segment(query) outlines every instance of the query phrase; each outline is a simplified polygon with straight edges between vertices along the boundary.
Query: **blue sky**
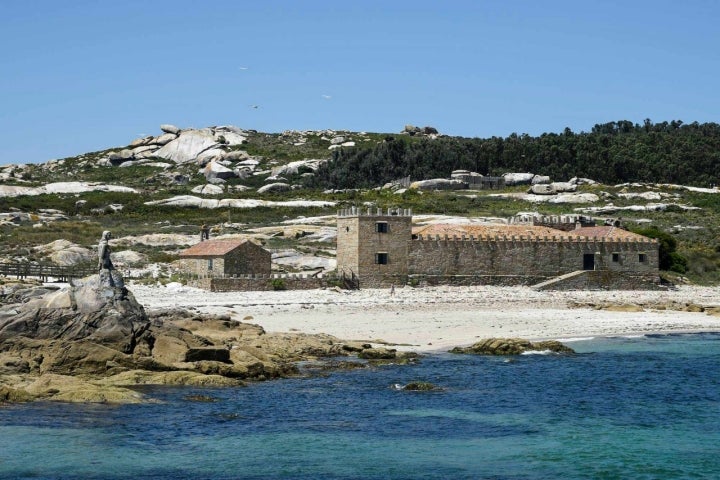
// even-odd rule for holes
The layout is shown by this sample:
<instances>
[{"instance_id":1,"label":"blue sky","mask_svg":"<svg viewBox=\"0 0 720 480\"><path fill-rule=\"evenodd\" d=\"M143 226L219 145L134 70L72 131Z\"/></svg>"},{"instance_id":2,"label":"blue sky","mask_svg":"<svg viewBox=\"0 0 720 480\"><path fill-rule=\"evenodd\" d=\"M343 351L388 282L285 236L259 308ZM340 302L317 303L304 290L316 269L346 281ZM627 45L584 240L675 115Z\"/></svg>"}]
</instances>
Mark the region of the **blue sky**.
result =
<instances>
[{"instance_id":1,"label":"blue sky","mask_svg":"<svg viewBox=\"0 0 720 480\"><path fill-rule=\"evenodd\" d=\"M160 123L171 123L183 128L226 124L269 132L326 128L376 132L400 132L405 124L435 126L441 133L472 137L506 136L510 134L590 130L594 124L623 119L639 122L648 117L654 121L717 122L720 109L720 1L532 1L362 1L120 0L1 0L0 11L0 164L39 162L127 144L141 134L159 134Z\"/></svg>"}]
</instances>

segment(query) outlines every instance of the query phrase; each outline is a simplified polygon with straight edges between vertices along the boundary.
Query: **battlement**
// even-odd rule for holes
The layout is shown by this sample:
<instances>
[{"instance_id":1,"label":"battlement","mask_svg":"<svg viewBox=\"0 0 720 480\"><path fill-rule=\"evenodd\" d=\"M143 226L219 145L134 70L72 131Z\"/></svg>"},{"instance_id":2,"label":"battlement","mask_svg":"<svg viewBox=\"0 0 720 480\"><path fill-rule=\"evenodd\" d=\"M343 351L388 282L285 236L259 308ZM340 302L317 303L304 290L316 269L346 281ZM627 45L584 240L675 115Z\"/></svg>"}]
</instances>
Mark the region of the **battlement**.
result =
<instances>
[{"instance_id":1,"label":"battlement","mask_svg":"<svg viewBox=\"0 0 720 480\"><path fill-rule=\"evenodd\" d=\"M338 217L349 217L372 216L395 216L412 217L412 209L394 208L389 208L385 211L380 208L376 208L368 207L364 209L354 206L349 208L339 210L337 214Z\"/></svg>"},{"instance_id":2,"label":"battlement","mask_svg":"<svg viewBox=\"0 0 720 480\"><path fill-rule=\"evenodd\" d=\"M586 243L591 242L613 244L657 244L657 240L645 237L639 238L635 237L631 238L603 237L591 237L579 235L557 235L547 236L516 235L508 236L503 235L485 236L463 235L424 235L420 234L413 237L413 240L420 241L435 242L439 241L450 242L527 242L562 243Z\"/></svg>"}]
</instances>

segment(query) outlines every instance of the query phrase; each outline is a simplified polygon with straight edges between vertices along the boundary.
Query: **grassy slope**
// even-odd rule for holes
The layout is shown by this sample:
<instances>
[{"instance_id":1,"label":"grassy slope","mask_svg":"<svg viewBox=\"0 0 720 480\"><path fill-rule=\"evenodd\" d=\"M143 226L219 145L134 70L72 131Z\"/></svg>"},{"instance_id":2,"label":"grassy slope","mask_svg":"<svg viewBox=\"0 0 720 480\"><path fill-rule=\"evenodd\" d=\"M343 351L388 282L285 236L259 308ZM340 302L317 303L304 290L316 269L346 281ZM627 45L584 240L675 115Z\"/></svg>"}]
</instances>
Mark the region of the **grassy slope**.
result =
<instances>
[{"instance_id":1,"label":"grassy slope","mask_svg":"<svg viewBox=\"0 0 720 480\"><path fill-rule=\"evenodd\" d=\"M385 190L374 190L334 193L302 189L282 194L264 195L263 199L279 200L296 199L330 200L339 202L339 206L330 208L263 208L221 211L192 208L162 208L145 206L144 202L176 195L187 195L194 186L205 183L203 178L197 174L197 166L187 165L172 169L191 177L189 184L181 186L167 186L161 179L162 169L139 166L124 168L94 166L108 151L101 151L66 159L51 172L43 166L27 166L16 184L36 186L59 181L95 181L130 186L141 190L142 194L92 192L75 195L42 195L0 199L0 213L16 209L26 212L36 212L41 209L60 209L69 216L69 220L38 227L28 223L13 227L0 227L0 248L6 256L23 255L33 258L32 247L63 238L85 246L95 245L102 229L110 229L118 236L145 234L158 232L196 234L198 225L207 222L218 225L228 221L245 224L241 230L277 224L289 218L335 214L337 208L369 202L383 208L398 206L412 208L415 213L442 213L450 215L507 217L522 211L535 211L545 214L572 213L578 205L533 204L525 201L502 199L487 196L498 191L477 192L475 198L469 198L466 192L408 192L398 195ZM679 251L689 259L687 278L699 283L720 283L720 194L706 194L677 190L659 189L680 197L674 200L662 200L700 207L698 211L671 210L663 212L623 212L618 215L631 227L639 219L646 219L656 226L675 235L679 242ZM304 158L328 158L330 142L319 135L307 135L305 145L295 146L296 137L278 134L253 133L242 149L261 160L259 171ZM607 186L582 186L581 191L616 194L620 191L647 191L646 187L622 188ZM350 132L337 132L351 140L368 144L381 141L387 134L357 134ZM255 190L224 194L222 198L260 198ZM247 180L232 180L229 184L242 184L254 187L262 185L264 177L253 177ZM617 206L649 203L644 200L614 198L608 200ZM161 248L139 247L154 258L165 258ZM293 247L295 243L293 239L274 239L272 247ZM113 213L104 207L110 204L122 204L125 208ZM679 229L675 226L695 226L701 229ZM86 200L86 204L80 208L76 207L77 200ZM507 191L523 191L524 187L507 188ZM299 178L289 178L290 183L299 183ZM608 201L601 200L597 206L607 205ZM93 213L92 209L100 209L105 213Z\"/></svg>"}]
</instances>

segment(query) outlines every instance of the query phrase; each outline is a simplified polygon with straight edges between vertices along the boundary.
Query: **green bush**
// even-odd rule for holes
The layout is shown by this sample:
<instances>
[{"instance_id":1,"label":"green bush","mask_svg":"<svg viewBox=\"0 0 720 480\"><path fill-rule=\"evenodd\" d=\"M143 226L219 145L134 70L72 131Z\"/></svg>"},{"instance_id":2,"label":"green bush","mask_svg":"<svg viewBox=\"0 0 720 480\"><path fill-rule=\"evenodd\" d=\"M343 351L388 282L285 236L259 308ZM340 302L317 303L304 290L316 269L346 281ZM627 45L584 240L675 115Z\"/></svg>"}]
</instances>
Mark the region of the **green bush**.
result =
<instances>
[{"instance_id":1,"label":"green bush","mask_svg":"<svg viewBox=\"0 0 720 480\"><path fill-rule=\"evenodd\" d=\"M677 240L670 234L655 227L636 229L635 233L651 238L657 239L659 243L659 270L672 271L679 273L685 273L687 269L687 260L676 251L677 247Z\"/></svg>"},{"instance_id":2,"label":"green bush","mask_svg":"<svg viewBox=\"0 0 720 480\"><path fill-rule=\"evenodd\" d=\"M271 280L271 285L274 291L286 290L287 288L283 279L279 278L276 278Z\"/></svg>"}]
</instances>

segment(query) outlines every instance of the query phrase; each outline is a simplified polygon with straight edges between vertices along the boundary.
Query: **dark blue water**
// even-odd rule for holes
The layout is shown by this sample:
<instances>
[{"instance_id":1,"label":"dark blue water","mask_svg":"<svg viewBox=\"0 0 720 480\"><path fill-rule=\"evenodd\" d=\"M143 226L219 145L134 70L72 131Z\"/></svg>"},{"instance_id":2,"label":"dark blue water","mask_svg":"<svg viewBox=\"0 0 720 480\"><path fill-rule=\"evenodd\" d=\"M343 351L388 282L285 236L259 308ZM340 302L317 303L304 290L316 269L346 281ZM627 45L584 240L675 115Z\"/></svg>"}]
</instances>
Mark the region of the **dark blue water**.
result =
<instances>
[{"instance_id":1,"label":"dark blue water","mask_svg":"<svg viewBox=\"0 0 720 480\"><path fill-rule=\"evenodd\" d=\"M240 388L215 389L155 388L144 391L162 403L126 406L46 404L17 405L0 408L0 478L285 478L440 479L451 478L540 479L577 478L637 479L720 478L720 334L607 339L573 342L578 356L523 355L510 362L503 358L443 355L424 358L420 365L334 373L314 378L276 381ZM397 391L392 385L427 380L445 389L437 392ZM189 401L188 395L213 396L214 402Z\"/></svg>"}]
</instances>

